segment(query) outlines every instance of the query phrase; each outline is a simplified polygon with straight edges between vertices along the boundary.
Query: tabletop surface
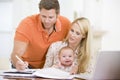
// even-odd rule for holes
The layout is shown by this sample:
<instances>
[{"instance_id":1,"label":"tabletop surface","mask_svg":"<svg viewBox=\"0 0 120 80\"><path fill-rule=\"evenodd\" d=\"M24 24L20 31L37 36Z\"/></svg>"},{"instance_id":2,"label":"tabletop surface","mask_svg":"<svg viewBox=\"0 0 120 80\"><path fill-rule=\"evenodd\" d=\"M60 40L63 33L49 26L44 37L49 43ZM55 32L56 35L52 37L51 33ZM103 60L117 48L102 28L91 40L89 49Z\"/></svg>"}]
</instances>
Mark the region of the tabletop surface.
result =
<instances>
[{"instance_id":1,"label":"tabletop surface","mask_svg":"<svg viewBox=\"0 0 120 80\"><path fill-rule=\"evenodd\" d=\"M80 79L54 79L44 78L32 77L19 77L7 76L0 76L0 80L82 80Z\"/></svg>"},{"instance_id":2,"label":"tabletop surface","mask_svg":"<svg viewBox=\"0 0 120 80\"><path fill-rule=\"evenodd\" d=\"M63 71L62 72L57 70L57 73L55 71L56 71L56 69L52 69L50 68L50 70L49 69L42 70L42 72L38 72L41 71L41 70L38 70L38 69L29 69L21 72L21 71L18 71L16 69L10 69L10 70L0 70L0 80L76 80L76 78L75 77L73 77L74 75L68 75L68 73L66 74L66 72L63 73ZM49 72L51 72L50 70L55 70L55 71L52 71L52 73L49 73ZM39 75L36 75L34 73L36 73L37 72L37 74L39 74ZM46 70L48 71L46 72ZM54 74L53 72L55 72ZM31 72L33 72L31 73ZM45 72L43 73L43 72ZM60 73L62 73L60 74ZM49 73L49 74L48 73ZM59 74L58 74L59 73ZM57 75L56 75L57 74ZM59 76L58 76L59 75ZM79 80L80 80L80 79Z\"/></svg>"}]
</instances>

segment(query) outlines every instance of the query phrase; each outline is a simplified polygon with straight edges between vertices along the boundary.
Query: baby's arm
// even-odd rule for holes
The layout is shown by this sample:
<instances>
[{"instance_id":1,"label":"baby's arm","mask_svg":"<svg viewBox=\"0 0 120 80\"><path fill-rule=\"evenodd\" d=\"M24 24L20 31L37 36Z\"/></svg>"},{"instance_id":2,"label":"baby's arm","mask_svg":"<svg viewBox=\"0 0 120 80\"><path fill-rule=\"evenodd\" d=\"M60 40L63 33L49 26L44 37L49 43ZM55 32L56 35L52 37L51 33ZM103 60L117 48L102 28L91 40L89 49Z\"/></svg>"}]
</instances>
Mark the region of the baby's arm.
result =
<instances>
[{"instance_id":1,"label":"baby's arm","mask_svg":"<svg viewBox=\"0 0 120 80\"><path fill-rule=\"evenodd\" d=\"M60 69L61 67L61 66L59 62L53 65L52 66L52 67Z\"/></svg>"},{"instance_id":2,"label":"baby's arm","mask_svg":"<svg viewBox=\"0 0 120 80\"><path fill-rule=\"evenodd\" d=\"M54 65L51 67L58 68L58 65Z\"/></svg>"}]
</instances>

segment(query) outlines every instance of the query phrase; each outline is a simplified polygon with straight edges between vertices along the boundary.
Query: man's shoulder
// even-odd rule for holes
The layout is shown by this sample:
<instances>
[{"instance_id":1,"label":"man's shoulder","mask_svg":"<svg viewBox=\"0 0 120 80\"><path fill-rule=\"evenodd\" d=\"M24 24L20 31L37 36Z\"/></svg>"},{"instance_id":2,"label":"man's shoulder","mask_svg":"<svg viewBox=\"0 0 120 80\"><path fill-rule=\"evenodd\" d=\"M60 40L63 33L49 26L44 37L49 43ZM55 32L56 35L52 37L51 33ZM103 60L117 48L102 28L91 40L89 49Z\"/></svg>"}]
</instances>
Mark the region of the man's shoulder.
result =
<instances>
[{"instance_id":1,"label":"man's shoulder","mask_svg":"<svg viewBox=\"0 0 120 80\"><path fill-rule=\"evenodd\" d=\"M39 15L37 14L34 15L31 15L26 17L22 20L21 21L19 25L18 26L19 29L24 29L25 30L30 29L28 31L31 29L36 28L32 26L36 26L38 23L39 22L37 16Z\"/></svg>"},{"instance_id":2,"label":"man's shoulder","mask_svg":"<svg viewBox=\"0 0 120 80\"><path fill-rule=\"evenodd\" d=\"M32 14L34 15L30 15L25 18L27 20L37 20L39 18L39 14Z\"/></svg>"},{"instance_id":3,"label":"man's shoulder","mask_svg":"<svg viewBox=\"0 0 120 80\"><path fill-rule=\"evenodd\" d=\"M70 21L67 17L59 15L59 17L58 17L60 21L65 22L69 22L70 24Z\"/></svg>"},{"instance_id":4,"label":"man's shoulder","mask_svg":"<svg viewBox=\"0 0 120 80\"><path fill-rule=\"evenodd\" d=\"M39 14L33 14L35 15L30 15L24 18L21 22L21 24L29 24L36 25L39 21L38 17L39 19Z\"/></svg>"}]
</instances>

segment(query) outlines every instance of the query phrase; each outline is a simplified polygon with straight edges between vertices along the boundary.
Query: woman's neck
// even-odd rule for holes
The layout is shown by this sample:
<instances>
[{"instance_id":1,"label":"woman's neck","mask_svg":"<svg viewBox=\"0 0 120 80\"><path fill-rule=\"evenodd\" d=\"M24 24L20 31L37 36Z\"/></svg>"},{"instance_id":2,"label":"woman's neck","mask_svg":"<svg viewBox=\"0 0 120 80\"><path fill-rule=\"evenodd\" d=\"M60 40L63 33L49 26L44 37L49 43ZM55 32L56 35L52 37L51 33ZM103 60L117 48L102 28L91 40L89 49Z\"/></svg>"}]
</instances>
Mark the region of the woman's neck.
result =
<instances>
[{"instance_id":1,"label":"woman's neck","mask_svg":"<svg viewBox=\"0 0 120 80\"><path fill-rule=\"evenodd\" d=\"M75 51L77 49L78 45L76 44L69 44L67 45Z\"/></svg>"}]
</instances>

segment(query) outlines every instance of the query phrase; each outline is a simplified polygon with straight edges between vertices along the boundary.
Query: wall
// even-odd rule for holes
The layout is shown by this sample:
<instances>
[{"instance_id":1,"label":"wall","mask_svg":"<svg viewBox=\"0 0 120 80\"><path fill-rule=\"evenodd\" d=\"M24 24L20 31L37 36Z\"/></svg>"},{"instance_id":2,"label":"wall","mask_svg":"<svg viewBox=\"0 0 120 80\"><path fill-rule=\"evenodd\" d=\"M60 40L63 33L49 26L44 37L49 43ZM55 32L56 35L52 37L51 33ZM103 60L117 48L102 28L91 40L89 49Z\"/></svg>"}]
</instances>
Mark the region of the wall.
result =
<instances>
[{"instance_id":1,"label":"wall","mask_svg":"<svg viewBox=\"0 0 120 80\"><path fill-rule=\"evenodd\" d=\"M100 30L104 30L106 32L104 36L102 38L102 46L101 51L120 51L120 38L119 34L120 34L119 28L120 24L120 18L119 13L120 15L120 8L119 10L120 5L120 1L118 0L82 0L83 2L82 1L83 5L82 6L80 5L81 6L76 9L76 10L80 10L79 9L83 12L79 12L79 16L78 17L84 16L90 19L90 20L92 24L91 24L95 29ZM81 9L79 8L81 7L84 9ZM78 1L75 2L78 4Z\"/></svg>"},{"instance_id":2,"label":"wall","mask_svg":"<svg viewBox=\"0 0 120 80\"><path fill-rule=\"evenodd\" d=\"M0 15L0 45L1 43L0 50L0 69L6 69L11 66L8 64L10 64L10 60L9 59L10 55L13 45L13 34L12 19L13 19L12 16L12 12L13 8L12 10L13 5L11 1L12 0L7 0L3 1L1 0L0 3L0 12L1 10Z\"/></svg>"},{"instance_id":3,"label":"wall","mask_svg":"<svg viewBox=\"0 0 120 80\"><path fill-rule=\"evenodd\" d=\"M119 13L120 15L120 8L119 10L120 4L120 0L58 0L60 1L61 11L60 11L62 16L63 15L70 19L72 22L75 18L79 17L84 16L89 18L92 24L92 26L96 28L97 29L102 29L107 31L107 33L103 36L102 41L102 51L120 51L120 38L119 34L120 34L119 30L120 22L119 23L120 19ZM0 15L1 19L0 20L0 44L3 46L0 46L0 57L6 57L8 60L13 47L13 40L14 32L17 26L21 20L27 16L35 13L39 13L38 6L38 4L39 0L0 0L0 11L1 9Z\"/></svg>"},{"instance_id":4,"label":"wall","mask_svg":"<svg viewBox=\"0 0 120 80\"><path fill-rule=\"evenodd\" d=\"M103 0L103 9L102 16L103 14L102 19L102 28L106 30L107 30L107 32L102 41L102 50L111 51L120 51L120 34L119 36L120 32L119 30L120 24L120 15L119 17L120 13L120 8L119 10L120 4L120 0Z\"/></svg>"}]
</instances>

